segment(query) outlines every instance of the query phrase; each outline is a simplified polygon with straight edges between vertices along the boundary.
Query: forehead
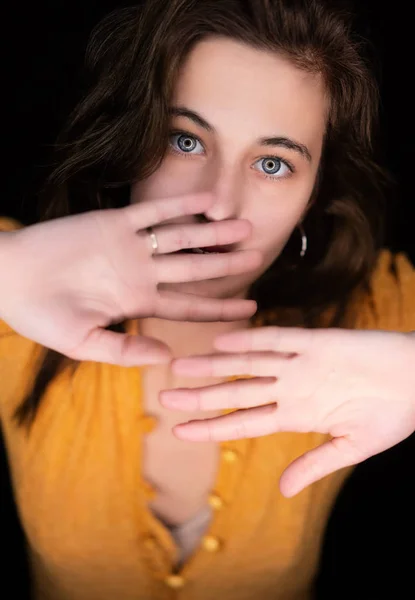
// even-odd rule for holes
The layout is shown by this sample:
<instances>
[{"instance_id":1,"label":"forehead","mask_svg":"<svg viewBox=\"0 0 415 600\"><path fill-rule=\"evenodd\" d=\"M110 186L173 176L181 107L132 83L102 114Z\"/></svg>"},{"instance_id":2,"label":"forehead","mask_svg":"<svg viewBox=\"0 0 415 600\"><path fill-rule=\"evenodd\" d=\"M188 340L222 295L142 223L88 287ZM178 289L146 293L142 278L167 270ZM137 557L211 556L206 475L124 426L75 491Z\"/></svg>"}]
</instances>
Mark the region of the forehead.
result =
<instances>
[{"instance_id":1,"label":"forehead","mask_svg":"<svg viewBox=\"0 0 415 600\"><path fill-rule=\"evenodd\" d=\"M281 54L254 48L234 40L221 37L213 37L201 41L194 47L186 58L178 75L173 96L173 104L182 105L201 113L215 128L237 126L245 128L253 127L264 129L256 134L285 133L281 129L290 129L286 133L313 136L325 131L328 101L321 75L308 73L298 68L287 58Z\"/></svg>"}]
</instances>

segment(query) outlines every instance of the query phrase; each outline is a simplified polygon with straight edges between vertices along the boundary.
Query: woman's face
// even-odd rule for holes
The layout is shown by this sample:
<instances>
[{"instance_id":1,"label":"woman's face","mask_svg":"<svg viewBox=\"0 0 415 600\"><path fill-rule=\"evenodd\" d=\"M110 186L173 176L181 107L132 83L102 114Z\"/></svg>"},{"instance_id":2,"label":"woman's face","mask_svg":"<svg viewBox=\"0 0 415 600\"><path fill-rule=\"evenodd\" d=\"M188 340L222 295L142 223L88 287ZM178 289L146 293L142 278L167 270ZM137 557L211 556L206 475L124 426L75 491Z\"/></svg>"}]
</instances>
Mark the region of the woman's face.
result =
<instances>
[{"instance_id":1,"label":"woman's face","mask_svg":"<svg viewBox=\"0 0 415 600\"><path fill-rule=\"evenodd\" d=\"M322 79L298 69L287 59L280 55L258 50L226 38L211 38L200 42L189 54L180 72L172 100L171 132L169 148L160 167L149 178L132 185L132 202L206 191L214 192L215 202L204 215L211 221L239 218L248 219L252 225L252 236L237 245L238 249L256 248L262 251L264 259L260 269L243 274L198 282L169 284L165 288L212 297L246 297L249 288L279 255L306 211L316 181L327 117L328 103ZM195 216L172 219L169 223L197 222Z\"/></svg>"}]
</instances>

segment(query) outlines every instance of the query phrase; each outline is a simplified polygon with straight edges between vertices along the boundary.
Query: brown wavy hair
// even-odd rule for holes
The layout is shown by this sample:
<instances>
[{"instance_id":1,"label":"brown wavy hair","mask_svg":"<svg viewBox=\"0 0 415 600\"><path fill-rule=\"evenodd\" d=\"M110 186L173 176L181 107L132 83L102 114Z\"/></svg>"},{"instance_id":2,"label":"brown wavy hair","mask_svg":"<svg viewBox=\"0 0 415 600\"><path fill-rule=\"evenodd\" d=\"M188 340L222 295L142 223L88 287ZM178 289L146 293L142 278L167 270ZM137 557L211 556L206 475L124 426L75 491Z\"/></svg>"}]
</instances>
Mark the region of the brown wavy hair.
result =
<instances>
[{"instance_id":1,"label":"brown wavy hair","mask_svg":"<svg viewBox=\"0 0 415 600\"><path fill-rule=\"evenodd\" d=\"M159 167L168 146L169 126L169 103L179 68L192 47L207 36L224 36L257 48L282 54L304 71L322 74L330 100L330 107L319 177L312 204L303 222L309 247L304 259L299 258L300 236L295 232L274 264L252 285L249 296L257 301L263 325L275 323L278 308L278 325L293 324L317 328L327 307L334 307L328 327L346 327L347 307L354 291L361 285L370 290L370 276L383 243L386 207L383 192L384 172L373 159L373 133L378 111L378 88L368 64L364 42L353 33L353 19L349 13L328 1L307 0L148 0L141 4L111 13L93 31L87 48L85 70L87 84L83 98L76 107L57 141L54 168L41 193L38 212L40 222L97 209L122 207L129 203L129 189L132 182L148 177ZM14 414L18 423L30 425L34 420L44 392L51 380L69 363L75 370L80 363L46 348L32 387ZM108 324L108 329L124 332L127 320Z\"/></svg>"}]
</instances>

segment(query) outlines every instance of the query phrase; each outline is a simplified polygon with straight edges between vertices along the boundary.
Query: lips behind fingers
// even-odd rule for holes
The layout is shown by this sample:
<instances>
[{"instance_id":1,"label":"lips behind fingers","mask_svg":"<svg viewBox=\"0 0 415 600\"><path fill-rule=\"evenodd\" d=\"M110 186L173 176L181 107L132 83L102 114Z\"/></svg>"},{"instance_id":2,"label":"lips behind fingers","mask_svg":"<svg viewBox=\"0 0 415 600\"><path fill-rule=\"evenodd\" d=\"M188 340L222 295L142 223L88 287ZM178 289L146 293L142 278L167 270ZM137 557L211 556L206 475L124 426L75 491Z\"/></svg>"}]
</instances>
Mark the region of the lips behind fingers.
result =
<instances>
[{"instance_id":1,"label":"lips behind fingers","mask_svg":"<svg viewBox=\"0 0 415 600\"><path fill-rule=\"evenodd\" d=\"M157 280L161 283L174 283L195 281L199 281L244 273L260 267L262 260L262 256L260 252L256 250L247 250L228 253L206 255L192 254L175 254L155 256L154 264L157 271Z\"/></svg>"}]
</instances>

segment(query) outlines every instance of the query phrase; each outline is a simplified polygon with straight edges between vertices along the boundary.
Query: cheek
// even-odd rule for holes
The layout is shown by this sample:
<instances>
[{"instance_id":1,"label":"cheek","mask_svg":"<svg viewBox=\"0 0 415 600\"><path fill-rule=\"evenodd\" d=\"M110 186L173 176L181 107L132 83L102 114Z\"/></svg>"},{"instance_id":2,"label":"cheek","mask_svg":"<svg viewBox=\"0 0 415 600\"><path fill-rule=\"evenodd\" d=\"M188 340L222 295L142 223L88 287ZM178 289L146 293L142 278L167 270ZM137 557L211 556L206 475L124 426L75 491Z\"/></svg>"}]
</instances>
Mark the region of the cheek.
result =
<instances>
[{"instance_id":1,"label":"cheek","mask_svg":"<svg viewBox=\"0 0 415 600\"><path fill-rule=\"evenodd\" d=\"M306 211L312 191L313 185L305 182L302 186L294 186L292 181L286 184L276 184L277 190L272 193L272 197L262 197L260 204L258 193L255 197L255 202L250 202L250 214L243 215L252 222L255 233L255 246L262 249L266 257L266 261L269 265L281 252Z\"/></svg>"},{"instance_id":2,"label":"cheek","mask_svg":"<svg viewBox=\"0 0 415 600\"><path fill-rule=\"evenodd\" d=\"M145 180L138 182L132 186L132 202L136 202L165 197L171 197L179 195L192 193L200 190L201 184L201 170L194 166L190 169L186 161L191 159L187 159L175 160L175 157L167 157L157 171Z\"/></svg>"},{"instance_id":3,"label":"cheek","mask_svg":"<svg viewBox=\"0 0 415 600\"><path fill-rule=\"evenodd\" d=\"M264 253L267 257L267 262L273 262L274 259L282 250L289 238L295 225L286 219L274 220L271 227L269 223L261 230L261 246Z\"/></svg>"}]
</instances>

